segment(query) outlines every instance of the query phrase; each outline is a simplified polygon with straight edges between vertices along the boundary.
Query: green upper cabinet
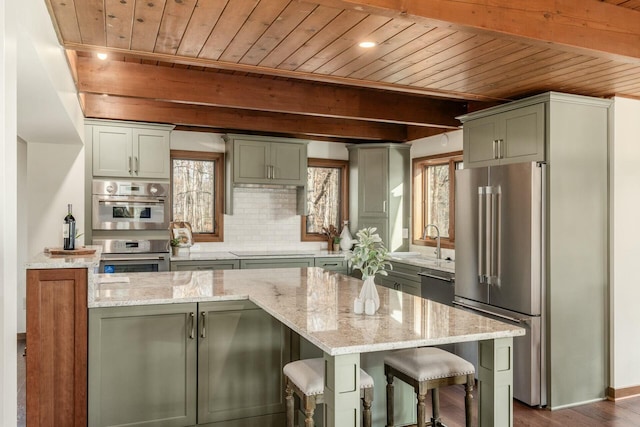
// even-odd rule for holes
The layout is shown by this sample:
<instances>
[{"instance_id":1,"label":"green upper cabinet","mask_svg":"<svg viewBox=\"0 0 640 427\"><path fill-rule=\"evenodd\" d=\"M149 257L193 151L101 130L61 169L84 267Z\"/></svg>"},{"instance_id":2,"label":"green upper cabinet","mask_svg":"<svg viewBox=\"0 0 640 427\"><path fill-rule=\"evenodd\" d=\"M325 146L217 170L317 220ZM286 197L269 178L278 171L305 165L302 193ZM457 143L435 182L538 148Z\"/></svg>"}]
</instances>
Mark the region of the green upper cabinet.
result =
<instances>
[{"instance_id":1,"label":"green upper cabinet","mask_svg":"<svg viewBox=\"0 0 640 427\"><path fill-rule=\"evenodd\" d=\"M228 134L224 136L226 141L225 160L225 214L233 214L233 193L235 187L249 184L268 185L285 185L297 187L297 214L306 215L307 154L307 147L308 141L290 138L282 138Z\"/></svg>"},{"instance_id":2,"label":"green upper cabinet","mask_svg":"<svg viewBox=\"0 0 640 427\"><path fill-rule=\"evenodd\" d=\"M141 125L138 127L128 123L122 124L114 122L98 122L88 121L88 134L92 141L92 175L98 177L109 177L169 179L170 175L170 127L164 126Z\"/></svg>"},{"instance_id":3,"label":"green upper cabinet","mask_svg":"<svg viewBox=\"0 0 640 427\"><path fill-rule=\"evenodd\" d=\"M267 138L255 139L247 139L247 137L233 138L233 177L234 183L247 184L278 184L302 186L306 185L307 173L307 147L306 143L275 140Z\"/></svg>"},{"instance_id":4,"label":"green upper cabinet","mask_svg":"<svg viewBox=\"0 0 640 427\"><path fill-rule=\"evenodd\" d=\"M386 144L360 144L347 146L349 151L350 175L349 183L350 187L350 215L351 231L354 236L357 230L366 227L376 227L379 234L387 248L391 251L399 251L408 250L409 244L408 236L410 220L410 179L409 175L410 167L410 146L403 144Z\"/></svg>"},{"instance_id":5,"label":"green upper cabinet","mask_svg":"<svg viewBox=\"0 0 640 427\"><path fill-rule=\"evenodd\" d=\"M495 114L487 115L477 118L472 114L459 118L464 122L463 151L465 167L479 167L520 162L545 161L545 103L539 103L508 110L501 112L498 107Z\"/></svg>"}]
</instances>

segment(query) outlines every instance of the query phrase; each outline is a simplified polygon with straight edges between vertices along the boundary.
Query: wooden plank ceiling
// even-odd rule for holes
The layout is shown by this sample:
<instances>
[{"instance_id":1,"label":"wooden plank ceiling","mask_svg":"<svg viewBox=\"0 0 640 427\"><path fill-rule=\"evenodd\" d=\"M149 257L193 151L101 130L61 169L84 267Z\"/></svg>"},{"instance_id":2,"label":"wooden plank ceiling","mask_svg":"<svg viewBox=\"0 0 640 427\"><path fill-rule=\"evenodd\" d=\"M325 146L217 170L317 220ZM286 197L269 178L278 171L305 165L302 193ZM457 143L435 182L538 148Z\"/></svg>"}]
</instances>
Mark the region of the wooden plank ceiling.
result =
<instances>
[{"instance_id":1,"label":"wooden plank ceiling","mask_svg":"<svg viewBox=\"0 0 640 427\"><path fill-rule=\"evenodd\" d=\"M458 128L457 114L550 90L601 97L617 95L640 98L640 0L536 0L516 2L505 0L73 0L46 0L62 46L66 49L86 117L158 122L223 131L256 132L348 141L405 141ZM376 43L368 50L358 45L362 40ZM106 61L95 58L97 52L109 53Z\"/></svg>"}]
</instances>

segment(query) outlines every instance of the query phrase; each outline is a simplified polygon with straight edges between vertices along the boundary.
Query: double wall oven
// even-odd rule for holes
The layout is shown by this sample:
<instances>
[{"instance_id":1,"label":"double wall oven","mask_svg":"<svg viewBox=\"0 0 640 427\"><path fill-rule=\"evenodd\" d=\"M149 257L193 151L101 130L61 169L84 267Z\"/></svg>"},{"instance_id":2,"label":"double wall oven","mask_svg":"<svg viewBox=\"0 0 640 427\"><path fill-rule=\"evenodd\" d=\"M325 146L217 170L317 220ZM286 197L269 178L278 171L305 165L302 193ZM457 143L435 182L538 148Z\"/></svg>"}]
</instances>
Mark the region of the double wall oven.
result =
<instances>
[{"instance_id":1,"label":"double wall oven","mask_svg":"<svg viewBox=\"0 0 640 427\"><path fill-rule=\"evenodd\" d=\"M94 180L92 184L92 227L94 234L93 245L102 245L103 253L99 269L100 273L140 272L169 271L169 261L168 229L170 221L170 189L169 182L151 181L126 181Z\"/></svg>"}]
</instances>

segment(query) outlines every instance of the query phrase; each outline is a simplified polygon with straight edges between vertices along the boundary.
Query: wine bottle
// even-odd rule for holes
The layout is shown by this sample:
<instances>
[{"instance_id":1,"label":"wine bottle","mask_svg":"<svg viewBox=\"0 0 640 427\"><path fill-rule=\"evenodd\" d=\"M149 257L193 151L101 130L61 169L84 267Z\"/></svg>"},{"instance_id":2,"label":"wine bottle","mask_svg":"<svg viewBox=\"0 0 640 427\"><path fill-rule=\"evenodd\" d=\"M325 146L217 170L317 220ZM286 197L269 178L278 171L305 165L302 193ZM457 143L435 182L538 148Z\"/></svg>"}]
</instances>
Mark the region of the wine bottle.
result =
<instances>
[{"instance_id":1,"label":"wine bottle","mask_svg":"<svg viewBox=\"0 0 640 427\"><path fill-rule=\"evenodd\" d=\"M68 203L68 214L65 216L63 224L63 246L64 250L71 250L75 249L75 241L76 227L75 219L72 214L72 205Z\"/></svg>"}]
</instances>

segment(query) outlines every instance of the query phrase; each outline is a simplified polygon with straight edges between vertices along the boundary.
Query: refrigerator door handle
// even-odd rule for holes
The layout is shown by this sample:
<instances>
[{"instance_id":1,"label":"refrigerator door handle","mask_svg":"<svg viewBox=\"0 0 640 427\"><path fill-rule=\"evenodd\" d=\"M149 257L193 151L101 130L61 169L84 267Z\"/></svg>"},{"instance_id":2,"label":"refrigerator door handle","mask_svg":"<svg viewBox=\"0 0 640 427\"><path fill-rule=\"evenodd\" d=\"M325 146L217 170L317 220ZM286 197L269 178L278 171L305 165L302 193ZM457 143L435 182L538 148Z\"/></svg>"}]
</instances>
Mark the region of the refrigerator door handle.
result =
<instances>
[{"instance_id":1,"label":"refrigerator door handle","mask_svg":"<svg viewBox=\"0 0 640 427\"><path fill-rule=\"evenodd\" d=\"M527 319L517 318L501 314L491 311L472 306L467 304L456 301L453 301L453 305L461 307L469 310L474 311L493 316L515 323L521 324L526 323Z\"/></svg>"},{"instance_id":2,"label":"refrigerator door handle","mask_svg":"<svg viewBox=\"0 0 640 427\"><path fill-rule=\"evenodd\" d=\"M484 202L486 198L485 191L485 187L478 187L478 258L478 277L480 283L484 283L485 279L485 273L484 266L485 268L484 235L485 231Z\"/></svg>"},{"instance_id":3,"label":"refrigerator door handle","mask_svg":"<svg viewBox=\"0 0 640 427\"><path fill-rule=\"evenodd\" d=\"M485 248L485 263L484 272L486 279L486 283L491 284L492 269L493 261L493 241L494 235L493 220L492 201L493 199L492 194L493 190L492 187L486 187L485 192L485 234L484 238Z\"/></svg>"},{"instance_id":4,"label":"refrigerator door handle","mask_svg":"<svg viewBox=\"0 0 640 427\"><path fill-rule=\"evenodd\" d=\"M490 241L490 259L487 274L489 276L488 283L494 285L500 285L500 268L501 258L500 254L501 228L501 210L500 206L501 202L501 188L499 187L490 187L489 195L490 205L488 209L490 212L490 224L491 232L489 237Z\"/></svg>"}]
</instances>

